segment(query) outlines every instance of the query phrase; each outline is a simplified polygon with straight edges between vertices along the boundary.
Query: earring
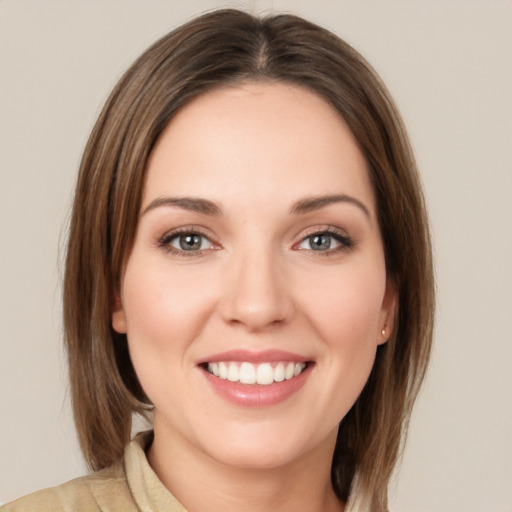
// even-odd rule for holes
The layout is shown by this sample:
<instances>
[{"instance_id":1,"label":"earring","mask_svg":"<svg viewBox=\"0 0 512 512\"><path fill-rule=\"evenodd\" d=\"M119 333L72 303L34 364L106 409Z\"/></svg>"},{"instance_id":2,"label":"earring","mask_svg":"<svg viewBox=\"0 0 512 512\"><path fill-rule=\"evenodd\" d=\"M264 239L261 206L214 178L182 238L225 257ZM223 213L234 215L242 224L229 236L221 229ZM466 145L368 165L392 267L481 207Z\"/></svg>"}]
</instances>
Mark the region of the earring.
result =
<instances>
[{"instance_id":1,"label":"earring","mask_svg":"<svg viewBox=\"0 0 512 512\"><path fill-rule=\"evenodd\" d=\"M386 336L386 330L383 328L381 331L382 337L385 338Z\"/></svg>"}]
</instances>

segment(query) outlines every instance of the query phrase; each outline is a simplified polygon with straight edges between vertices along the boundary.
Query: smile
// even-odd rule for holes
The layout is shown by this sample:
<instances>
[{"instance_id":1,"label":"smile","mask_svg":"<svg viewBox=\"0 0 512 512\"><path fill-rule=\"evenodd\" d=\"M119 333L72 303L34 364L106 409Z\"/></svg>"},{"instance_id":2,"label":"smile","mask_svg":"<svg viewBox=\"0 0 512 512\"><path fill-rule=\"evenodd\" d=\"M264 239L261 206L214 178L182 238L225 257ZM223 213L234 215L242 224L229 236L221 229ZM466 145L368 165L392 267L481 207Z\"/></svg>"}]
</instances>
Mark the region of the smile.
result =
<instances>
[{"instance_id":1,"label":"smile","mask_svg":"<svg viewBox=\"0 0 512 512\"><path fill-rule=\"evenodd\" d=\"M292 379L299 376L306 367L306 363L296 363L288 361L271 362L264 362L257 364L245 361L241 362L237 361L221 361L217 362L210 362L205 365L206 370L211 374L221 379L233 382L239 382L243 384L268 386L276 382L281 382Z\"/></svg>"},{"instance_id":2,"label":"smile","mask_svg":"<svg viewBox=\"0 0 512 512\"><path fill-rule=\"evenodd\" d=\"M221 353L211 354L196 363L211 390L218 396L234 405L246 408L263 408L276 405L285 402L298 393L308 380L316 364L315 360L308 356L280 350L269 350L257 351L237 349Z\"/></svg>"}]
</instances>

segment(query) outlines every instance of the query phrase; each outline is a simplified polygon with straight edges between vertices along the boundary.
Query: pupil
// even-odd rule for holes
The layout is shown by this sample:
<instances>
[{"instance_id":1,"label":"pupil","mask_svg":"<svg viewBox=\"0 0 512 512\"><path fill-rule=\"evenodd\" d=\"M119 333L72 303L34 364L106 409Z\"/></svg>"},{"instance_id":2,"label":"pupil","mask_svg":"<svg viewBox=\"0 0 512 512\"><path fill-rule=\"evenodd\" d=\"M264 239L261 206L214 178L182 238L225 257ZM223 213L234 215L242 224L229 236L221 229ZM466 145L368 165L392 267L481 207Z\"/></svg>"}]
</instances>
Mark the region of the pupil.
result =
<instances>
[{"instance_id":1,"label":"pupil","mask_svg":"<svg viewBox=\"0 0 512 512\"><path fill-rule=\"evenodd\" d=\"M331 242L330 236L323 234L319 235L315 235L310 238L310 243L312 248L316 250L326 250L330 248Z\"/></svg>"},{"instance_id":2,"label":"pupil","mask_svg":"<svg viewBox=\"0 0 512 512\"><path fill-rule=\"evenodd\" d=\"M196 250L200 248L201 244L201 239L200 235L194 234L190 234L188 235L184 235L180 237L180 245L181 249L186 250Z\"/></svg>"}]
</instances>

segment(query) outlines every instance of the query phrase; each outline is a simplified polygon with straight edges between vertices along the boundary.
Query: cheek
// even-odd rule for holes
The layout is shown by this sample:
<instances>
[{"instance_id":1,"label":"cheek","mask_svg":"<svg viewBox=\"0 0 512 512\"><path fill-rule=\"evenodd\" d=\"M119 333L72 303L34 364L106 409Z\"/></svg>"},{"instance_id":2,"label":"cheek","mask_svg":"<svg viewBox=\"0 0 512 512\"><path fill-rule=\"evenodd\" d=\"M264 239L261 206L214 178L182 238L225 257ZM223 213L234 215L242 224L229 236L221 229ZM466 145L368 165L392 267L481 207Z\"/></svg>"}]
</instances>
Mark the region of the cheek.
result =
<instances>
[{"instance_id":1,"label":"cheek","mask_svg":"<svg viewBox=\"0 0 512 512\"><path fill-rule=\"evenodd\" d=\"M327 280L322 290L310 297L308 305L310 323L314 326L319 337L323 342L327 350L328 364L333 376L332 382L335 386L333 393L338 393L340 388L345 390L347 402L343 407L350 406L350 401L355 400L365 384L373 365L379 340L378 336L382 304L385 291L385 271L372 272L371 268L358 272L342 273Z\"/></svg>"},{"instance_id":2,"label":"cheek","mask_svg":"<svg viewBox=\"0 0 512 512\"><path fill-rule=\"evenodd\" d=\"M162 336L169 342L172 335L172 340L179 340L183 337L179 334L187 333L197 325L200 317L207 313L211 299L211 292L212 286L211 279L204 279L202 273L183 272L178 268L169 269L159 262L144 261L144 265L138 264L137 258L133 258L126 270L123 285L123 303L126 314L128 330L132 332L154 334L146 341L159 340Z\"/></svg>"},{"instance_id":3,"label":"cheek","mask_svg":"<svg viewBox=\"0 0 512 512\"><path fill-rule=\"evenodd\" d=\"M384 270L364 268L356 271L332 273L321 281L324 286L319 286L306 298L307 308L316 327L323 332L328 340L336 344L337 339L340 343L344 340L348 343L352 342L357 345L365 341L376 344L386 281Z\"/></svg>"},{"instance_id":4,"label":"cheek","mask_svg":"<svg viewBox=\"0 0 512 512\"><path fill-rule=\"evenodd\" d=\"M143 387L146 383L158 379L162 382L169 378L169 370L183 368L187 363L188 350L194 340L198 337L211 308L212 299L211 286L206 290L205 283L212 283L198 274L180 272L180 268L170 271L158 261L144 261L142 266L135 253L128 264L124 278L122 299L126 318L128 343L132 360Z\"/></svg>"}]
</instances>

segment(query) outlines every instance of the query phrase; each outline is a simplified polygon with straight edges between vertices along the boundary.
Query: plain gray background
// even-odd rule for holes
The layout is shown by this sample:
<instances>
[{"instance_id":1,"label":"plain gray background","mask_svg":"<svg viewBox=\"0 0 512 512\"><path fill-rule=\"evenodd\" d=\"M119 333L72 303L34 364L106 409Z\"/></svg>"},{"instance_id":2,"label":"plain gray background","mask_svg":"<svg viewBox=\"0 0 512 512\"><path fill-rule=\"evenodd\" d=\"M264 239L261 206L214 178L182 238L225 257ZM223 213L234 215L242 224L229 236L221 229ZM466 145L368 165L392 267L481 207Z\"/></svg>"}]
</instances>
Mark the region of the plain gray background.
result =
<instances>
[{"instance_id":1,"label":"plain gray background","mask_svg":"<svg viewBox=\"0 0 512 512\"><path fill-rule=\"evenodd\" d=\"M121 73L155 39L197 14L215 7L231 5L254 11L293 11L327 27L355 46L375 67L391 90L405 118L425 184L434 235L439 302L433 362L412 422L409 441L402 466L390 493L393 512L512 511L512 160L512 2L507 0L389 1L376 0L308 1L295 0L242 2L146 0L0 0L0 503L43 487L57 484L84 473L70 417L60 323L60 259L76 170L87 136L104 100Z\"/></svg>"}]
</instances>

